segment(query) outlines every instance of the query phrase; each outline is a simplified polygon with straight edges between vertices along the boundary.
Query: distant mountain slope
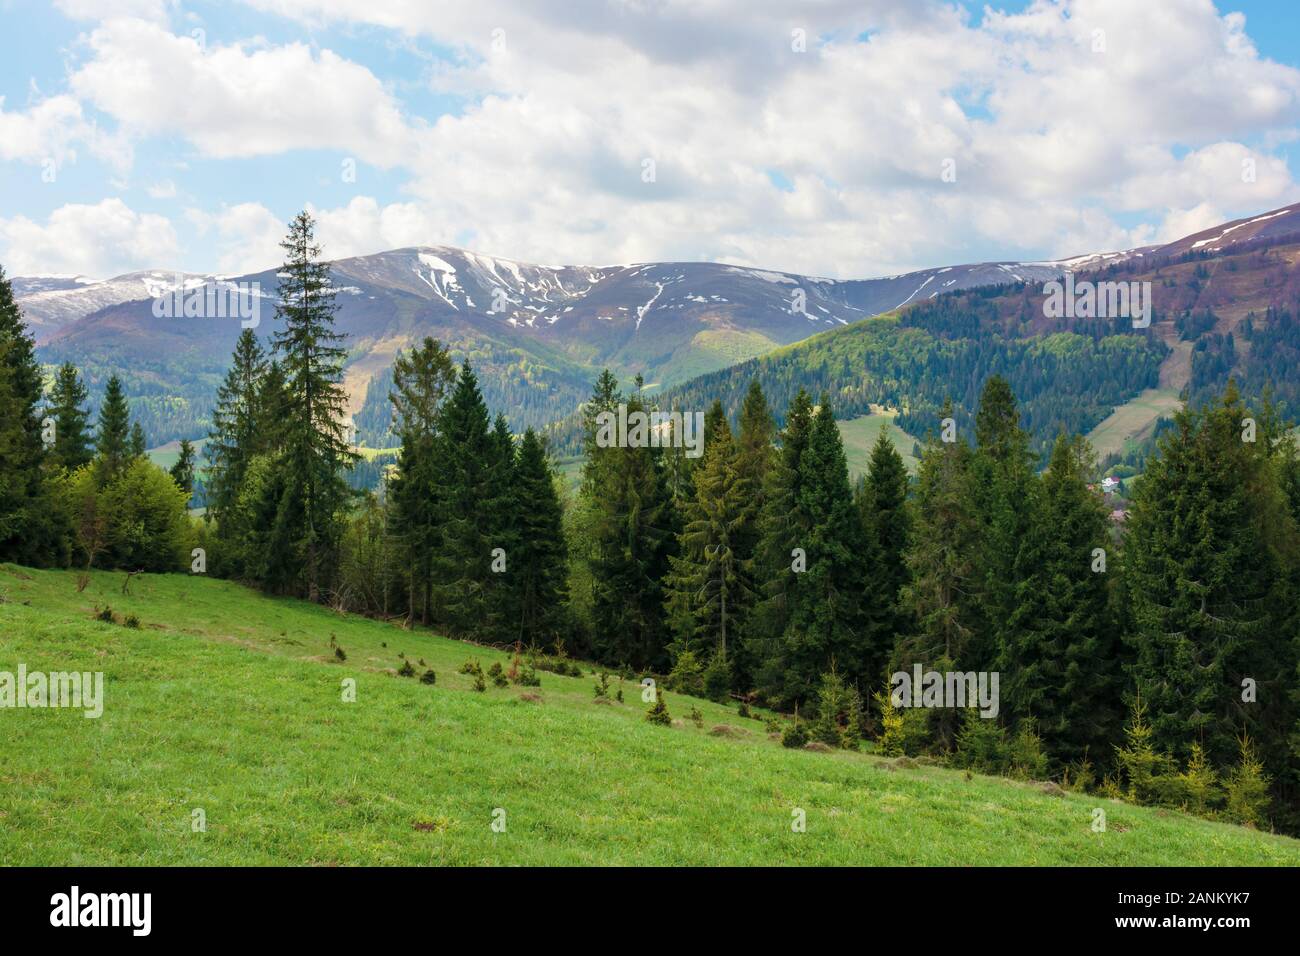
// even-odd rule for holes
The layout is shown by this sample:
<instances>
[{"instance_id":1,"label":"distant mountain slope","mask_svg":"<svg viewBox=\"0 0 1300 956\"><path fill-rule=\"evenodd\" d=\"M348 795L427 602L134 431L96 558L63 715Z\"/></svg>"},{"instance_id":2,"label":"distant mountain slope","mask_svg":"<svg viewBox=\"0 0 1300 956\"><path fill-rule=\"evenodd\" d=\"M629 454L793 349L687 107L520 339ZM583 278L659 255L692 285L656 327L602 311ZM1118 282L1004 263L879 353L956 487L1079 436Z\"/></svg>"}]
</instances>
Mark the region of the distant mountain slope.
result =
<instances>
[{"instance_id":1,"label":"distant mountain slope","mask_svg":"<svg viewBox=\"0 0 1300 956\"><path fill-rule=\"evenodd\" d=\"M661 391L866 318L996 286L1041 292L1042 283L1071 271L1119 275L1183 257L1239 256L1300 229L1300 204L1226 224L1168 245L1033 263L1009 262L951 266L874 279L837 280L715 263L653 263L593 267L536 265L443 246L413 247L335 261L332 270L339 293L338 327L350 337L346 383L361 438L373 445L386 444L388 373L396 353L429 335L475 363L492 411L506 411L515 427L542 426L574 411L601 367L612 368L626 384L640 374L650 390ZM78 277L19 277L14 288L46 363L70 360L84 367L95 384L119 373L153 443L203 434L215 389L240 328L236 319L154 318L151 298L176 286L176 276L155 270L98 282ZM1251 309L1266 308L1280 280L1256 263L1236 273L1164 296L1169 314L1208 306L1238 322ZM275 270L237 277L180 276L184 288L213 287L226 282L258 282L265 297L259 335L270 336L276 284ZM1035 305L1022 332L1038 336L1054 330Z\"/></svg>"},{"instance_id":2,"label":"distant mountain slope","mask_svg":"<svg viewBox=\"0 0 1300 956\"><path fill-rule=\"evenodd\" d=\"M386 375L397 352L433 335L475 363L492 409L507 411L516 426L539 426L569 413L582 400L599 368L612 367L626 382L639 373L651 387L663 388L909 302L1013 278L1045 279L1061 274L1060 265L1008 263L954 266L877 279L843 281L713 263L656 263L600 267L535 265L444 247L413 247L333 262L333 277L339 293L338 327L350 336L346 382L362 439L381 444L388 420ZM112 373L121 376L153 443L199 435L204 430L216 384L227 365L240 325L233 319L155 318L152 297L178 288L177 276L156 269L99 282L78 277L17 278L18 299L46 362L75 361L98 385ZM259 335L270 336L277 278L273 269L262 273L228 277L185 275L178 278L183 289L214 288L229 283L259 283L264 297Z\"/></svg>"},{"instance_id":3,"label":"distant mountain slope","mask_svg":"<svg viewBox=\"0 0 1300 956\"><path fill-rule=\"evenodd\" d=\"M156 270L125 274L108 280L95 280L80 276L20 277L13 280L15 296L39 342L48 339L66 326L100 310L125 303L147 300L177 287L177 274ZM182 273L179 284L189 287L212 278Z\"/></svg>"},{"instance_id":4,"label":"distant mountain slope","mask_svg":"<svg viewBox=\"0 0 1300 956\"><path fill-rule=\"evenodd\" d=\"M1231 375L1249 396L1271 392L1283 414L1300 419L1300 204L1228 224L1167 245L1070 261L1079 288L1087 282L1150 282L1153 315L1149 328L1134 329L1130 318L1054 318L1047 314L1043 284L1037 279L959 291L910 303L885 317L828 332L661 392L655 398L664 405L696 410L721 397L733 422L749 379L758 378L780 416L798 388L830 397L841 420L864 414L877 405L900 411L895 423L917 437L937 429L944 400L953 401L952 415L968 436L982 383L993 373L1008 378L1020 401L1022 417L1041 453L1060 430L1092 435L1102 455L1139 460L1161 417L1171 415L1183 399L1218 393ZM551 428L551 443L561 455L578 454L581 439L575 415Z\"/></svg>"},{"instance_id":5,"label":"distant mountain slope","mask_svg":"<svg viewBox=\"0 0 1300 956\"><path fill-rule=\"evenodd\" d=\"M1165 255L1178 255L1188 252L1219 252L1257 240L1274 240L1295 234L1300 228L1300 202L1255 216L1235 220L1188 236L1159 248L1158 253Z\"/></svg>"}]
</instances>

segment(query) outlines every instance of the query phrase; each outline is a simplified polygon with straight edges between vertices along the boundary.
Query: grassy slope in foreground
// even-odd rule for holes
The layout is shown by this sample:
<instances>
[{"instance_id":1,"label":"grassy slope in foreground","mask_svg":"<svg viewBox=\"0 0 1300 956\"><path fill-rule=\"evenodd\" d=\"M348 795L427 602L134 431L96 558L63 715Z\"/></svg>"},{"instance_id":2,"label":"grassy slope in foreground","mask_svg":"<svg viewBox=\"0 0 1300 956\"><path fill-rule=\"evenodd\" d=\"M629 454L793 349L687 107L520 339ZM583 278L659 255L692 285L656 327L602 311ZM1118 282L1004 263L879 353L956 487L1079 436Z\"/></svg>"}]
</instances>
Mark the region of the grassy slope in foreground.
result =
<instances>
[{"instance_id":1,"label":"grassy slope in foreground","mask_svg":"<svg viewBox=\"0 0 1300 956\"><path fill-rule=\"evenodd\" d=\"M474 693L455 667L475 655L487 666L506 655L293 601L269 598L231 583L180 576L141 576L121 595L122 574L97 573L80 595L72 573L31 571L4 564L0 573L0 670L102 670L106 674L105 712L97 721L70 710L0 710L0 864L1300 864L1300 842L1089 797L1047 795L1037 786L925 767L905 769L868 754L791 752L768 740L760 723L703 701L704 728L650 726L635 688L627 685L625 705L592 703L592 680L542 675L542 704L522 701L518 687ZM436 668L437 686L394 676L399 650ZM140 615L140 631L89 620L96 603ZM708 729L722 721L748 731L741 740L713 737ZM339 687L346 676L357 680L357 702L341 703ZM1091 832L1092 807L1106 806L1109 831ZM669 693L673 717L684 719L694 701ZM489 824L495 807L507 810L507 831L494 834ZM346 663L329 663L331 633L348 654ZM794 807L807 810L807 832L791 832ZM193 809L206 812L207 832L191 832Z\"/></svg>"}]
</instances>

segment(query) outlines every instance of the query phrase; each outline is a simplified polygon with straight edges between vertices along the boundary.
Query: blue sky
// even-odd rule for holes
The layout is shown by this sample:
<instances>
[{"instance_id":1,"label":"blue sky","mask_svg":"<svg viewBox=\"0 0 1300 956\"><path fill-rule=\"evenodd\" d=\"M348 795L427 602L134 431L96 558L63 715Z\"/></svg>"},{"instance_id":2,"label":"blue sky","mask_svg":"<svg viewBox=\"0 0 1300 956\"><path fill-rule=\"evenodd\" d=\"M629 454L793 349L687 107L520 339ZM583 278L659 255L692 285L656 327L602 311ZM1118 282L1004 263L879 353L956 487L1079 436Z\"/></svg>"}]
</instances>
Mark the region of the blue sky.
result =
<instances>
[{"instance_id":1,"label":"blue sky","mask_svg":"<svg viewBox=\"0 0 1300 956\"><path fill-rule=\"evenodd\" d=\"M341 256L412 244L451 244L547 264L707 259L842 277L876 275L959 261L1049 258L1167 240L1221 221L1300 200L1290 157L1300 120L1300 15L1282 1L1074 0L1002 3L831 2L817 6L749 0L631 5L614 0L404 4L382 0L250 0L216 3L157 0L0 0L0 261L11 274L73 273L103 276L146 267L234 273L272 266L286 219L305 206L317 213L327 254Z\"/></svg>"}]
</instances>

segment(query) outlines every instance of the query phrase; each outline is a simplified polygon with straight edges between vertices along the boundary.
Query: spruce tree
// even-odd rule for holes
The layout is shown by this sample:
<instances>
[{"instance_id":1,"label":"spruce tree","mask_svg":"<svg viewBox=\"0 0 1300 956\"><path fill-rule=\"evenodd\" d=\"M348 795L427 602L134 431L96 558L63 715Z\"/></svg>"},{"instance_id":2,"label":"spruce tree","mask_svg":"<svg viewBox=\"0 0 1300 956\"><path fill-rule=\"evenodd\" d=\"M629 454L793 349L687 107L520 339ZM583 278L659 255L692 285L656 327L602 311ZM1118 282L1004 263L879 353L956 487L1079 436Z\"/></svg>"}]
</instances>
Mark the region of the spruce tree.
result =
<instances>
[{"instance_id":1,"label":"spruce tree","mask_svg":"<svg viewBox=\"0 0 1300 956\"><path fill-rule=\"evenodd\" d=\"M436 457L445 510L441 541L435 560L435 592L445 613L447 625L455 635L468 635L483 630L487 608L486 597L490 582L493 544L489 535L495 521L484 493L488 484L493 451L488 412L468 359L462 365L455 389L442 407Z\"/></svg>"},{"instance_id":2,"label":"spruce tree","mask_svg":"<svg viewBox=\"0 0 1300 956\"><path fill-rule=\"evenodd\" d=\"M31 502L27 490L27 478L9 463L21 460L25 445L25 438L21 415L10 415L20 409L21 402L14 384L15 374L10 357L14 349L12 341L0 337L0 560L10 561L15 559L16 553L31 518Z\"/></svg>"},{"instance_id":3,"label":"spruce tree","mask_svg":"<svg viewBox=\"0 0 1300 956\"><path fill-rule=\"evenodd\" d=\"M972 450L962 438L944 443L931 431L921 457L916 492L913 527L907 555L910 582L904 587L902 603L913 619L913 630L896 643L889 669L911 671L915 664L941 671L952 668L977 669L969 653L980 627L979 603L981 527L973 502ZM957 720L950 711L938 711L932 720L939 744L952 745L957 732ZM952 417L951 404L945 404L941 417Z\"/></svg>"},{"instance_id":4,"label":"spruce tree","mask_svg":"<svg viewBox=\"0 0 1300 956\"><path fill-rule=\"evenodd\" d=\"M704 420L704 447L706 451L709 444L714 440L722 437L724 430L728 439L733 438L721 400L715 399L707 411Z\"/></svg>"},{"instance_id":5,"label":"spruce tree","mask_svg":"<svg viewBox=\"0 0 1300 956\"><path fill-rule=\"evenodd\" d=\"M248 447L250 454L261 454L278 455L284 450L286 441L285 413L289 405L288 381L282 363L273 359L265 364L265 372L256 384L252 399L254 430Z\"/></svg>"},{"instance_id":6,"label":"spruce tree","mask_svg":"<svg viewBox=\"0 0 1300 956\"><path fill-rule=\"evenodd\" d=\"M597 658L602 652L597 650L595 627L595 606L598 589L598 567L610 543L602 518L603 510L602 491L612 460L612 450L601 446L597 439L597 418L602 412L614 411L621 398L616 379L609 369L604 369L594 384L591 398L581 406L584 457L577 496L566 514L566 532L572 555L569 577L569 610L574 627L573 646L588 657ZM686 466L676 467L673 462L689 463L688 459L674 457L675 449L669 453L665 469L665 488L673 499L688 493L683 490L672 491L670 484L689 485L685 478L689 471Z\"/></svg>"},{"instance_id":7,"label":"spruce tree","mask_svg":"<svg viewBox=\"0 0 1300 956\"><path fill-rule=\"evenodd\" d=\"M674 512L680 515L684 512L694 491L692 476L696 465L701 459L688 457L687 450L681 441L675 439L680 436L674 436L674 440L668 442L668 446L662 450L663 472L665 488L673 504ZM681 415L681 409L673 409Z\"/></svg>"},{"instance_id":8,"label":"spruce tree","mask_svg":"<svg viewBox=\"0 0 1300 956\"><path fill-rule=\"evenodd\" d=\"M859 513L854 505L842 442L828 398L824 396L812 423L808 447L800 462L800 511L808 517L810 525L807 537L807 573L792 608L784 639L785 695L792 700L808 700L822 675L836 663L849 682L875 682L884 667L889 605L886 594L876 581L869 579L879 565L878 557L864 531Z\"/></svg>"},{"instance_id":9,"label":"spruce tree","mask_svg":"<svg viewBox=\"0 0 1300 956\"><path fill-rule=\"evenodd\" d=\"M563 635L565 627L564 609L567 596L567 549L564 535L562 506L542 441L532 429L527 429L518 447L515 470L518 540L512 573L517 595L517 619L512 637L527 646L554 647Z\"/></svg>"},{"instance_id":10,"label":"spruce tree","mask_svg":"<svg viewBox=\"0 0 1300 956\"><path fill-rule=\"evenodd\" d=\"M147 450L147 443L143 429L139 422L137 421L132 423L129 441L129 455L131 459L137 459L145 457Z\"/></svg>"},{"instance_id":11,"label":"spruce tree","mask_svg":"<svg viewBox=\"0 0 1300 956\"><path fill-rule=\"evenodd\" d=\"M744 691L753 688L757 661L751 651L749 636L753 628L752 608L762 596L759 561L759 547L762 531L762 517L769 488L769 476L774 466L776 455L774 444L775 426L770 408L758 380L754 378L750 382L740 413L735 462L736 479L747 490L740 517L734 533L734 549L739 557L739 572L747 590L739 640L732 641L731 660L736 687Z\"/></svg>"},{"instance_id":12,"label":"spruce tree","mask_svg":"<svg viewBox=\"0 0 1300 956\"><path fill-rule=\"evenodd\" d=\"M749 486L738 475L735 443L719 402L714 407L717 416L711 441L707 441L702 461L694 474L695 495L687 504L683 528L678 537L678 553L670 559L671 572L667 578L668 604L677 631L675 648L717 656L723 665L727 665L729 635L734 647L740 619L751 595L735 537L744 518Z\"/></svg>"},{"instance_id":13,"label":"spruce tree","mask_svg":"<svg viewBox=\"0 0 1300 956\"><path fill-rule=\"evenodd\" d=\"M1286 695L1266 692L1258 702L1244 700L1243 680L1248 678L1261 688L1285 686L1294 670L1294 650L1278 631L1290 603L1281 557L1271 542L1279 525L1288 528L1281 538L1295 538L1265 443L1243 440L1243 421L1251 417L1231 382L1220 402L1178 413L1138 484L1126 528L1126 570L1133 617L1133 680L1149 707L1155 744L1183 758L1198 741L1213 765L1227 766L1239 752L1238 738L1244 729L1257 738L1267 765L1276 766L1287 758L1283 741L1262 739L1258 732L1283 721L1274 714Z\"/></svg>"},{"instance_id":14,"label":"spruce tree","mask_svg":"<svg viewBox=\"0 0 1300 956\"><path fill-rule=\"evenodd\" d=\"M55 424L55 440L49 455L51 465L72 472L93 459L93 446L89 431L88 390L72 362L66 362L58 369L51 393L48 411Z\"/></svg>"},{"instance_id":15,"label":"spruce tree","mask_svg":"<svg viewBox=\"0 0 1300 956\"><path fill-rule=\"evenodd\" d=\"M806 571L795 570L805 566L812 520L804 509L801 491L802 459L808 449L812 425L812 402L802 387L796 394L787 412L785 428L781 431L781 446L768 473L758 528L759 539L754 561L754 574L760 592L746 633L746 651L753 662L755 684L764 695L780 699L784 696L785 650L784 639L792 610L799 596Z\"/></svg>"},{"instance_id":16,"label":"spruce tree","mask_svg":"<svg viewBox=\"0 0 1300 956\"><path fill-rule=\"evenodd\" d=\"M911 515L907 500L909 480L904 461L887 435L888 428L882 428L872 451L867 474L861 483L858 501L862 523L879 563L872 569L874 584L886 595L889 607L887 630L885 642L885 664L900 634L907 632L911 626L911 618L902 605L902 592L910 580L906 560L911 530ZM868 686L877 686L877 681Z\"/></svg>"},{"instance_id":17,"label":"spruce tree","mask_svg":"<svg viewBox=\"0 0 1300 956\"><path fill-rule=\"evenodd\" d=\"M932 433L923 450L918 473L913 531L907 559L911 580L904 590L904 601L916 618L916 630L904 640L895 656L894 665L928 664L940 658L962 663L973 638L978 612L974 605L978 570L978 551L981 530L972 503L971 449L963 440L940 442ZM946 406L944 417L951 417Z\"/></svg>"},{"instance_id":18,"label":"spruce tree","mask_svg":"<svg viewBox=\"0 0 1300 956\"><path fill-rule=\"evenodd\" d=\"M601 447L597 441L596 414L616 410L620 400L613 377L604 372L586 409L588 458L584 466L580 502L588 552L594 651L603 663L667 669L668 633L665 618L663 583L675 545L673 534L676 521L665 479L662 451L649 445ZM639 394L626 399L627 414L649 411Z\"/></svg>"},{"instance_id":19,"label":"spruce tree","mask_svg":"<svg viewBox=\"0 0 1300 956\"><path fill-rule=\"evenodd\" d=\"M346 395L342 386L342 365L346 355L344 336L334 331L335 291L330 282L330 269L314 236L315 222L305 210L291 222L289 233L281 245L287 257L280 271L276 317L281 326L274 336L274 350L282 363L286 381L283 412L283 464L290 499L278 517L286 534L279 544L289 544L308 598L316 602L331 583L342 526L339 516L351 493L343 476L357 458L346 440Z\"/></svg>"},{"instance_id":20,"label":"spruce tree","mask_svg":"<svg viewBox=\"0 0 1300 956\"><path fill-rule=\"evenodd\" d=\"M515 466L515 444L504 415L499 413L495 419L486 446L485 479L481 491L485 520L484 529L488 547L490 574L486 577L485 608L483 631L494 641L502 643L518 639L519 597L520 516L518 508Z\"/></svg>"},{"instance_id":21,"label":"spruce tree","mask_svg":"<svg viewBox=\"0 0 1300 956\"><path fill-rule=\"evenodd\" d=\"M42 466L45 458L40 407L43 395L42 371L36 360L34 340L25 328L8 279L0 268L0 374L4 379L0 396L0 414L4 419L4 456L0 460L0 559L36 563L48 560L52 547L48 488Z\"/></svg>"},{"instance_id":22,"label":"spruce tree","mask_svg":"<svg viewBox=\"0 0 1300 956\"><path fill-rule=\"evenodd\" d=\"M1030 496L1022 505L1032 519L1018 551L1016 570L1016 604L1004 632L1010 636L999 661L1004 714L1018 721L1033 717L1045 748L1057 764L1108 758L1122 721L1120 657L1121 644L1110 613L1108 578L1119 569L1105 562L1111 549L1106 509L1100 495L1088 487L1094 464L1085 441L1060 435L1054 445L1047 474L1033 482Z\"/></svg>"},{"instance_id":23,"label":"spruce tree","mask_svg":"<svg viewBox=\"0 0 1300 956\"><path fill-rule=\"evenodd\" d=\"M1024 507L1034 475L1028 435L1020 426L1016 400L1006 380L994 375L985 383L975 421L976 443L972 464L974 502L982 527L980 555L980 604L983 620L973 633L967 651L967 665L979 670L991 669L1010 637L1007 630L1016 602L1016 551L1028 528L1031 513Z\"/></svg>"},{"instance_id":24,"label":"spruce tree","mask_svg":"<svg viewBox=\"0 0 1300 956\"><path fill-rule=\"evenodd\" d=\"M188 498L193 495L195 482L195 452L193 444L187 439L181 439L178 459L168 472Z\"/></svg>"},{"instance_id":25,"label":"spruce tree","mask_svg":"<svg viewBox=\"0 0 1300 956\"><path fill-rule=\"evenodd\" d=\"M266 367L265 354L252 329L243 329L237 341L230 368L218 389L216 403L212 415L212 426L204 449L208 464L207 493L207 514L217 521L219 534L234 532L227 525L251 460L261 449L263 419L258 410L258 397Z\"/></svg>"},{"instance_id":26,"label":"spruce tree","mask_svg":"<svg viewBox=\"0 0 1300 956\"><path fill-rule=\"evenodd\" d=\"M850 749L856 748L858 730L850 713L854 708L853 702L854 692L845 685L843 678L833 664L830 669L822 675L816 687L815 702L815 718L809 723L808 732L811 739L832 747Z\"/></svg>"},{"instance_id":27,"label":"spruce tree","mask_svg":"<svg viewBox=\"0 0 1300 956\"><path fill-rule=\"evenodd\" d=\"M99 484L103 486L115 480L120 476L131 458L131 428L129 408L118 376L111 376L107 383L99 414L96 444L96 465Z\"/></svg>"},{"instance_id":28,"label":"spruce tree","mask_svg":"<svg viewBox=\"0 0 1300 956\"><path fill-rule=\"evenodd\" d=\"M443 449L437 441L442 406L456 380L456 368L445 348L435 340L426 336L421 345L398 355L394 365L394 387L390 395L396 418L394 430L401 444L397 467L388 484L392 529L398 540L402 563L406 566L410 616L426 625L431 624L434 577L434 562L442 541L444 515L440 460Z\"/></svg>"}]
</instances>

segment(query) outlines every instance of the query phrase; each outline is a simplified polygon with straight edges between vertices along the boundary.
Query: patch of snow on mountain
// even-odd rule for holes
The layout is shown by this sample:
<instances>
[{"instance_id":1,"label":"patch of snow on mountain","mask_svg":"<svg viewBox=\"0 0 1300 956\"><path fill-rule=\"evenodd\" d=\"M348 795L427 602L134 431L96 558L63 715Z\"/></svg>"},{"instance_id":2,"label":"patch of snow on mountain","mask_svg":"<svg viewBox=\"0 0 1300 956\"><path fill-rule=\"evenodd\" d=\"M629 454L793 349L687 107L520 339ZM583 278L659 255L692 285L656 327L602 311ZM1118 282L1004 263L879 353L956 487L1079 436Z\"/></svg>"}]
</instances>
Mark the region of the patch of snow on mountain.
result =
<instances>
[{"instance_id":1,"label":"patch of snow on mountain","mask_svg":"<svg viewBox=\"0 0 1300 956\"><path fill-rule=\"evenodd\" d=\"M933 275L925 277L927 278L905 299L896 306L895 309L900 308L908 302L924 289L934 277Z\"/></svg>"},{"instance_id":2,"label":"patch of snow on mountain","mask_svg":"<svg viewBox=\"0 0 1300 956\"><path fill-rule=\"evenodd\" d=\"M666 284L656 282L656 294L642 306L638 307L636 311L636 324L635 328L639 330L639 328L645 315L648 313L662 293Z\"/></svg>"},{"instance_id":3,"label":"patch of snow on mountain","mask_svg":"<svg viewBox=\"0 0 1300 956\"><path fill-rule=\"evenodd\" d=\"M771 283L798 285L797 281L793 278L783 274L762 270L737 267L729 267L729 271L733 273L752 276Z\"/></svg>"},{"instance_id":4,"label":"patch of snow on mountain","mask_svg":"<svg viewBox=\"0 0 1300 956\"><path fill-rule=\"evenodd\" d=\"M454 273L456 272L456 268L445 260L440 257L428 253L422 252L418 256L420 263L435 271Z\"/></svg>"}]
</instances>

